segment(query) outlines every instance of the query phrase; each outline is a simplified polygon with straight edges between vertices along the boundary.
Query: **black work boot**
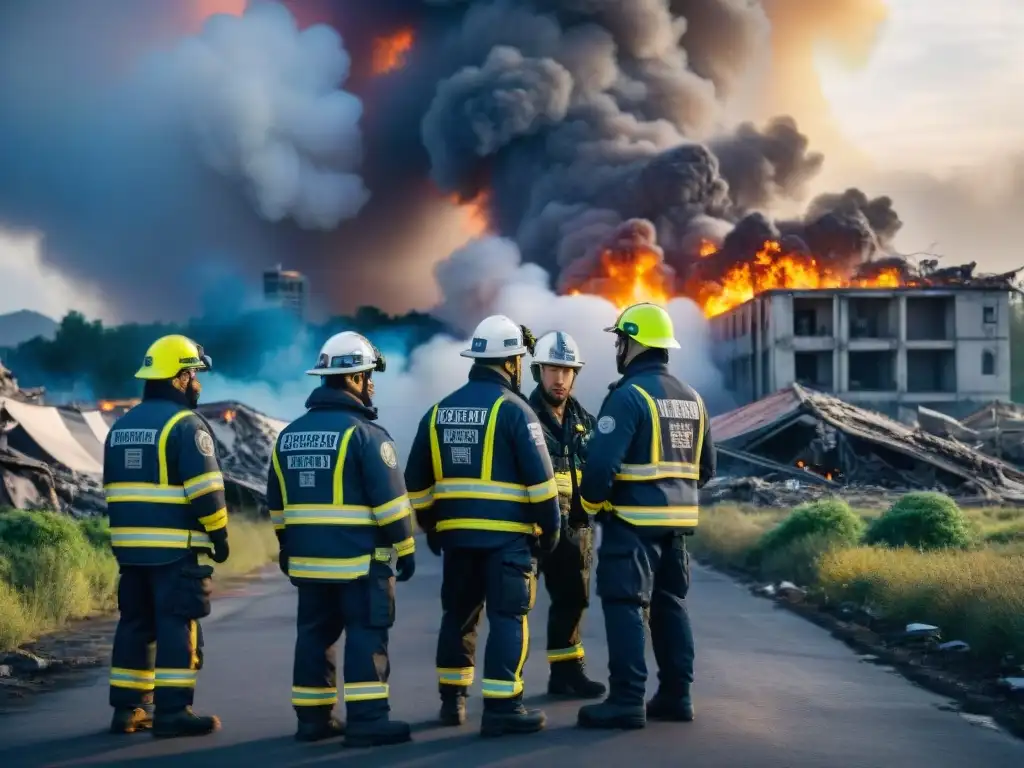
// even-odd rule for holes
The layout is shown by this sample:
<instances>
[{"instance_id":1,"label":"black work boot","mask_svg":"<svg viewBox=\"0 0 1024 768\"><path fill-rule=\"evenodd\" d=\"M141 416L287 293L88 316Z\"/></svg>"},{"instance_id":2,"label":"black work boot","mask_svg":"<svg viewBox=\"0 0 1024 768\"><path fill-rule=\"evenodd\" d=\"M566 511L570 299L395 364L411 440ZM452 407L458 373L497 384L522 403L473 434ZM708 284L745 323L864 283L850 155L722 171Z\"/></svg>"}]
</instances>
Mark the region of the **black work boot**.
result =
<instances>
[{"instance_id":1,"label":"black work boot","mask_svg":"<svg viewBox=\"0 0 1024 768\"><path fill-rule=\"evenodd\" d=\"M343 746L350 748L360 748L398 744L411 741L411 730L409 724L403 721L391 720L385 717L380 719L371 721L354 721L350 719L346 726L345 736Z\"/></svg>"},{"instance_id":2,"label":"black work boot","mask_svg":"<svg viewBox=\"0 0 1024 768\"><path fill-rule=\"evenodd\" d=\"M643 705L627 705L617 704L606 700L600 703L582 706L578 713L578 725L583 728L600 729L620 729L627 730L644 728L646 724L646 713Z\"/></svg>"},{"instance_id":3,"label":"black work boot","mask_svg":"<svg viewBox=\"0 0 1024 768\"><path fill-rule=\"evenodd\" d=\"M110 727L110 732L116 734L130 734L151 728L153 723L151 714L145 709L141 707L134 708L116 708L113 714Z\"/></svg>"},{"instance_id":4,"label":"black work boot","mask_svg":"<svg viewBox=\"0 0 1024 768\"><path fill-rule=\"evenodd\" d=\"M541 710L527 710L520 702L515 709L500 711L485 709L482 716L481 727L481 737L498 737L508 734L525 734L534 733L544 729L546 722L546 714Z\"/></svg>"},{"instance_id":5,"label":"black work boot","mask_svg":"<svg viewBox=\"0 0 1024 768\"><path fill-rule=\"evenodd\" d=\"M694 708L691 696L688 691L680 696L672 696L659 690L646 706L646 713L648 718L657 720L681 722L691 722L694 718Z\"/></svg>"},{"instance_id":6,"label":"black work boot","mask_svg":"<svg viewBox=\"0 0 1024 768\"><path fill-rule=\"evenodd\" d=\"M439 719L442 725L449 726L460 726L464 724L467 718L466 707L466 697L462 695L442 695L442 703L439 714Z\"/></svg>"},{"instance_id":7,"label":"black work boot","mask_svg":"<svg viewBox=\"0 0 1024 768\"><path fill-rule=\"evenodd\" d=\"M549 695L568 698L585 699L593 699L602 697L606 692L606 686L587 677L584 665L581 660L555 662L551 664L548 691Z\"/></svg>"},{"instance_id":8,"label":"black work boot","mask_svg":"<svg viewBox=\"0 0 1024 768\"><path fill-rule=\"evenodd\" d=\"M195 714L189 706L179 710L170 712L157 710L154 717L152 734L157 738L169 738L207 735L219 729L221 724L217 716Z\"/></svg>"},{"instance_id":9,"label":"black work boot","mask_svg":"<svg viewBox=\"0 0 1024 768\"><path fill-rule=\"evenodd\" d=\"M323 718L299 720L295 736L296 741L309 742L315 742L340 736L345 733L344 723L332 716Z\"/></svg>"}]
</instances>

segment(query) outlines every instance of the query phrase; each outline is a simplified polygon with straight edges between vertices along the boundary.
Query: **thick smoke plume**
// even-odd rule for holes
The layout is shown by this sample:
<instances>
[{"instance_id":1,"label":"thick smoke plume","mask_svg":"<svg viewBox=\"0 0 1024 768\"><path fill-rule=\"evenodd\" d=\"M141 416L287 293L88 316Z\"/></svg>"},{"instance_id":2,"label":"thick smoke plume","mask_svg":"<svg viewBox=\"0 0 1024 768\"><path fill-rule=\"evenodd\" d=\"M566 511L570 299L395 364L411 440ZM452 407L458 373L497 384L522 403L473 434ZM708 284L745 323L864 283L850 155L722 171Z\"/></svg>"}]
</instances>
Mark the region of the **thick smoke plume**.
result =
<instances>
[{"instance_id":1,"label":"thick smoke plume","mask_svg":"<svg viewBox=\"0 0 1024 768\"><path fill-rule=\"evenodd\" d=\"M225 176L243 179L263 215L274 222L289 217L305 228L333 229L341 220L356 216L370 195L357 172L363 151L359 124L363 110L361 100L340 88L349 75L350 59L336 30L322 24L300 31L287 8L273 3L250 6L243 16L217 15L210 18L198 35L184 39L162 62L206 161Z\"/></svg>"}]
</instances>

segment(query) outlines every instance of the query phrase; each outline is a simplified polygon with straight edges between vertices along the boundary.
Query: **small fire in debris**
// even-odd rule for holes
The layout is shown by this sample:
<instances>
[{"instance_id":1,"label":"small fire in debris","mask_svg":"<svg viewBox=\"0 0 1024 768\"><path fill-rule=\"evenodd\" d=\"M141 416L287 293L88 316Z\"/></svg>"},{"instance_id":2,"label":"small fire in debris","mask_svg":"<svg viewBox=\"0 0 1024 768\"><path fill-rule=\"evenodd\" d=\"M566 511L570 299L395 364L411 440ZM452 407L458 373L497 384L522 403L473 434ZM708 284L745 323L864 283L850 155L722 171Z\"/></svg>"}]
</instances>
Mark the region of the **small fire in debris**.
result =
<instances>
[{"instance_id":1,"label":"small fire in debris","mask_svg":"<svg viewBox=\"0 0 1024 768\"><path fill-rule=\"evenodd\" d=\"M224 421L228 423L232 423L235 419L237 414L234 409L228 409L223 412L222 417Z\"/></svg>"},{"instance_id":2,"label":"small fire in debris","mask_svg":"<svg viewBox=\"0 0 1024 768\"><path fill-rule=\"evenodd\" d=\"M588 278L577 287L569 290L568 295L595 294L608 299L620 310L634 303L645 302L664 304L671 298L673 291L673 276L664 266L660 255L649 249L640 248L631 252L604 250L599 255L600 268L597 273Z\"/></svg>"},{"instance_id":3,"label":"small fire in debris","mask_svg":"<svg viewBox=\"0 0 1024 768\"><path fill-rule=\"evenodd\" d=\"M141 400L137 398L127 398L125 399L103 399L97 401L97 407L101 412L108 413L120 410L126 411L138 404Z\"/></svg>"},{"instance_id":4,"label":"small fire in debris","mask_svg":"<svg viewBox=\"0 0 1024 768\"><path fill-rule=\"evenodd\" d=\"M834 479L834 475L838 476L841 473L837 470L833 471L822 471L807 464L803 460L799 460L795 463L797 467L825 478L825 479L830 481Z\"/></svg>"},{"instance_id":5,"label":"small fire in debris","mask_svg":"<svg viewBox=\"0 0 1024 768\"><path fill-rule=\"evenodd\" d=\"M372 60L373 75L379 75L394 71L403 67L406 62L406 55L414 43L414 31L410 28L403 28L388 36L375 39L373 43Z\"/></svg>"}]
</instances>

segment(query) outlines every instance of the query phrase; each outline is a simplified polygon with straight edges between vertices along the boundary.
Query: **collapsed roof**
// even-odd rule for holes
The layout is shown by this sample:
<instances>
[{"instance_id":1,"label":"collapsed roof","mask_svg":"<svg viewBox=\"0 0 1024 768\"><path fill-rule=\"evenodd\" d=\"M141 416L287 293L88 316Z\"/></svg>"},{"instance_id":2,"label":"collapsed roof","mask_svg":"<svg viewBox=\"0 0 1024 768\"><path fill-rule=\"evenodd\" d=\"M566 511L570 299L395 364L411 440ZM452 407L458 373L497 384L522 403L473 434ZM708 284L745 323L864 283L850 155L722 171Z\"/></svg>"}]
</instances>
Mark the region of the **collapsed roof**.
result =
<instances>
[{"instance_id":1,"label":"collapsed roof","mask_svg":"<svg viewBox=\"0 0 1024 768\"><path fill-rule=\"evenodd\" d=\"M932 434L830 396L793 384L758 401L713 418L711 428L723 474L789 477L836 488L854 485L906 490L937 489L956 495L1024 502L1024 471L951 438Z\"/></svg>"},{"instance_id":2,"label":"collapsed roof","mask_svg":"<svg viewBox=\"0 0 1024 768\"><path fill-rule=\"evenodd\" d=\"M55 507L54 498L61 500L59 506L79 515L103 513L106 507L102 487L103 442L117 415L99 410L83 410L33 404L0 397L0 504L25 509ZM197 409L209 423L217 444L217 451L225 477L229 505L235 508L261 504L265 501L267 468L273 444L285 423L268 417L240 403L222 402L202 405Z\"/></svg>"}]
</instances>

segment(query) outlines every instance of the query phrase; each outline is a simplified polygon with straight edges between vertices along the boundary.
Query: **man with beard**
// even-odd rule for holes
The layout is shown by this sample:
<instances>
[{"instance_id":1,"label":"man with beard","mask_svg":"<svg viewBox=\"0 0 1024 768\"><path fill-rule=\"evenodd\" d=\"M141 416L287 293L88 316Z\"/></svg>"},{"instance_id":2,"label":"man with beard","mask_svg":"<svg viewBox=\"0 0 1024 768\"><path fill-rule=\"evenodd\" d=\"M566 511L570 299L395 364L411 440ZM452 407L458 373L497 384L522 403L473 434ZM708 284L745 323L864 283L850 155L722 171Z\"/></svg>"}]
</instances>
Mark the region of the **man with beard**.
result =
<instances>
[{"instance_id":1,"label":"man with beard","mask_svg":"<svg viewBox=\"0 0 1024 768\"><path fill-rule=\"evenodd\" d=\"M151 728L156 737L196 736L211 733L219 727L218 717L195 715L191 709L197 677L202 665L202 636L198 620L210 614L210 583L213 567L198 564L198 551L211 552L214 562L223 563L228 557L228 520L223 479L209 425L195 412L201 388L196 373L211 370L213 362L195 342L182 335L168 335L151 344L135 377L145 381L142 401L114 422L105 440L103 478L109 517L112 549L120 567L118 591L119 619L113 642L109 696L114 712L110 731L123 734ZM150 703L156 704L152 718L149 712Z\"/></svg>"},{"instance_id":2,"label":"man with beard","mask_svg":"<svg viewBox=\"0 0 1024 768\"><path fill-rule=\"evenodd\" d=\"M578 725L590 728L644 728L647 718L689 722L695 717L690 688L693 680L694 644L685 600L691 580L685 536L697 528L699 491L715 474L716 465L708 415L698 393L668 372L669 349L679 349L670 316L661 306L642 302L625 309L608 331L616 335L616 364L622 378L613 385L601 408L580 490L583 510L603 526L596 578L604 614L609 656L609 695L605 702L583 706L578 713ZM658 668L659 688L646 707L645 618L648 624Z\"/></svg>"},{"instance_id":3,"label":"man with beard","mask_svg":"<svg viewBox=\"0 0 1024 768\"><path fill-rule=\"evenodd\" d=\"M467 383L438 402L422 417L409 455L405 478L418 524L424 530L430 550L443 557L441 595L442 616L436 658L443 725L456 726L465 723L467 691L474 681L477 632L482 613L486 606L489 630L484 658L482 735L489 737L542 731L547 719L541 710L528 710L523 703L523 669L529 653L528 614L535 604L536 556L554 550L560 534L557 488L539 419L520 393L524 355L535 350L532 332L503 315L485 318L476 328L469 348L460 354L474 360Z\"/></svg>"},{"instance_id":4,"label":"man with beard","mask_svg":"<svg viewBox=\"0 0 1024 768\"><path fill-rule=\"evenodd\" d=\"M605 694L605 686L588 678L585 673L581 628L583 616L589 604L591 570L593 551L593 529L584 515L581 526L573 527L568 524L569 511L574 507L580 508L579 479L595 420L572 395L576 378L584 364L575 340L567 333L556 331L544 335L537 342L531 366L532 375L537 385L529 400L540 421L555 475L561 511L561 535L556 549L541 559L540 566L551 601L548 614L547 657L550 667L548 694L557 696L575 698L596 698Z\"/></svg>"},{"instance_id":5,"label":"man with beard","mask_svg":"<svg viewBox=\"0 0 1024 768\"><path fill-rule=\"evenodd\" d=\"M397 552L397 581L410 580L415 569L412 511L392 438L375 420L372 373L386 371L385 357L365 337L352 331L333 335L323 346L316 366L305 373L320 377L321 383L306 400L307 413L284 428L276 441L268 474L268 505L280 546L280 568L298 588L297 629L293 669L292 703L298 719L297 740L316 741L345 733L344 747L369 747L410 741L410 725L390 719L388 639L395 619L395 569L391 566L392 551ZM345 726L331 715L339 697L333 647L345 633L343 695L347 717Z\"/></svg>"}]
</instances>

